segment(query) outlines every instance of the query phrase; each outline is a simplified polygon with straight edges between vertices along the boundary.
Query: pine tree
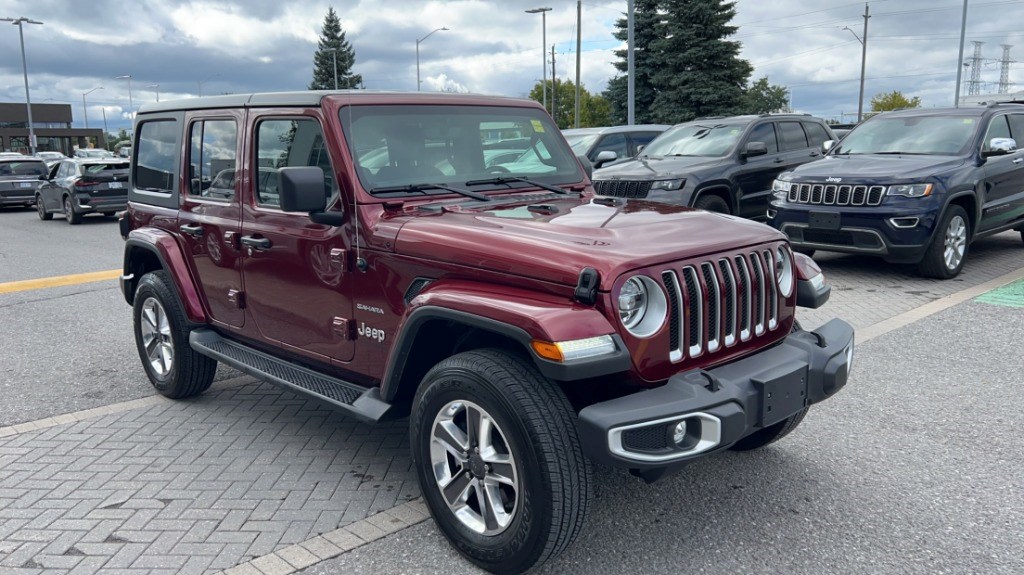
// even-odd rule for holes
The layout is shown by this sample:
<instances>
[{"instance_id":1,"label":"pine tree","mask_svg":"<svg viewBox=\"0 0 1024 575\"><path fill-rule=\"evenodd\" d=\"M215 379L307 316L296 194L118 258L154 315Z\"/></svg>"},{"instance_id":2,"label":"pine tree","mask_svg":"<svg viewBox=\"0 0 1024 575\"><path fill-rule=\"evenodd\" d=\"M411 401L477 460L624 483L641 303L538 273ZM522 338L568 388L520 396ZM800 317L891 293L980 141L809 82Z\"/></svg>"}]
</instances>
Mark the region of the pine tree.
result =
<instances>
[{"instance_id":1,"label":"pine tree","mask_svg":"<svg viewBox=\"0 0 1024 575\"><path fill-rule=\"evenodd\" d=\"M735 16L735 2L720 0L660 0L659 5L665 14L659 26L658 39L651 43L653 50L661 56L659 64L653 71L652 81L657 91L652 107L654 118L661 123L677 123L705 116L737 114L743 106L744 89L753 70L748 61L739 58L740 42L726 40L736 32L737 28L728 24Z\"/></svg>"},{"instance_id":2,"label":"pine tree","mask_svg":"<svg viewBox=\"0 0 1024 575\"><path fill-rule=\"evenodd\" d=\"M656 93L652 78L653 73L660 64L658 55L651 46L658 38L659 27L658 0L636 0L634 7L634 67L635 71L634 94L634 114L636 124L652 123L651 109ZM628 76L627 49L614 51L619 61L614 62L616 69L622 74L610 80L604 96L611 105L613 124L625 124L627 120L628 94ZM616 24L615 38L623 42L628 40L627 18L620 18Z\"/></svg>"},{"instance_id":3,"label":"pine tree","mask_svg":"<svg viewBox=\"0 0 1024 575\"><path fill-rule=\"evenodd\" d=\"M318 43L318 49L314 55L313 79L309 86L309 90L330 90L335 88L335 71L337 75L337 89L359 88L362 84L361 75L352 73L355 57L354 49L346 40L338 16L333 7L330 7L325 17ZM336 61L337 70L333 69Z\"/></svg>"}]
</instances>

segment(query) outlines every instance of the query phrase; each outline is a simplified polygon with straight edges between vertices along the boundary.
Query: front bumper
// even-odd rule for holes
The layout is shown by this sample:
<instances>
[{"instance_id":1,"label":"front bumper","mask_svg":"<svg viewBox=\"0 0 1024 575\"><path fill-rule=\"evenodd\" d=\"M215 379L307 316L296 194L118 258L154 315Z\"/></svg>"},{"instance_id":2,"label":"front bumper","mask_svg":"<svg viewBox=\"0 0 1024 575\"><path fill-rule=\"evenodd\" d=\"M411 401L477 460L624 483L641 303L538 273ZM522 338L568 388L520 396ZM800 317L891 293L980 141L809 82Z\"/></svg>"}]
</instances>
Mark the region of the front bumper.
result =
<instances>
[{"instance_id":1,"label":"front bumper","mask_svg":"<svg viewBox=\"0 0 1024 575\"><path fill-rule=\"evenodd\" d=\"M812 332L795 331L780 344L732 363L708 370L693 370L671 377L666 385L586 407L578 415L584 451L594 462L641 471L671 471L700 456L724 449L750 434L778 423L804 409L833 395L847 383L854 345L854 329L843 320L834 319ZM673 435L681 421L684 432ZM678 444L673 440L681 435L683 439Z\"/></svg>"}]
</instances>

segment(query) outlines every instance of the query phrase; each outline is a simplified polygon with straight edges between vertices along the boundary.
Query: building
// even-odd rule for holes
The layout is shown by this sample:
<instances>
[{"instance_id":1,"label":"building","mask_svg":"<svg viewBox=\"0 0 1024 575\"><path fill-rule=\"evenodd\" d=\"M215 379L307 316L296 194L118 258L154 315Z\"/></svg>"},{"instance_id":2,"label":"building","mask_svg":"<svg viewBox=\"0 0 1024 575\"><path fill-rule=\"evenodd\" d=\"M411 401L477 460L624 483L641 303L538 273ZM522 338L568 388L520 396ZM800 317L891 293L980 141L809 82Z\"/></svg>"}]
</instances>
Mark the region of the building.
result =
<instances>
[{"instance_id":1,"label":"building","mask_svg":"<svg viewBox=\"0 0 1024 575\"><path fill-rule=\"evenodd\" d=\"M97 129L72 128L72 106L67 104L32 104L33 127L37 140L37 151L58 151L71 157L75 148L105 147L106 143L103 130ZM23 103L0 103L0 150L28 153L29 132L27 118L27 106Z\"/></svg>"}]
</instances>

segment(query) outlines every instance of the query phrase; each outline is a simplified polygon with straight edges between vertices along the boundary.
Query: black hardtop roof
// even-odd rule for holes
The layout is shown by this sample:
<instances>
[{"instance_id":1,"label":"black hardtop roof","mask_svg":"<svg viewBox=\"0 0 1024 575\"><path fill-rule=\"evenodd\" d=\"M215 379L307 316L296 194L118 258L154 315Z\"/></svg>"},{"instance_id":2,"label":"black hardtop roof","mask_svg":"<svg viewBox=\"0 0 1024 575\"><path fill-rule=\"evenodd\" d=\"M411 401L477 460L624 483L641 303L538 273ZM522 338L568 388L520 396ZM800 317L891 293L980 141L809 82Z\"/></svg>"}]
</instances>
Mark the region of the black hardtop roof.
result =
<instances>
[{"instance_id":1,"label":"black hardtop roof","mask_svg":"<svg viewBox=\"0 0 1024 575\"><path fill-rule=\"evenodd\" d=\"M455 93L382 91L372 90L309 90L305 91L275 92L207 96L151 103L140 106L138 114L186 110L257 107L319 107L324 97L335 95L344 96L349 99L373 99L382 96L401 96L412 101L419 99L435 104L440 99L492 100L521 101L523 99L500 96L484 96L477 94L459 94Z\"/></svg>"}]
</instances>

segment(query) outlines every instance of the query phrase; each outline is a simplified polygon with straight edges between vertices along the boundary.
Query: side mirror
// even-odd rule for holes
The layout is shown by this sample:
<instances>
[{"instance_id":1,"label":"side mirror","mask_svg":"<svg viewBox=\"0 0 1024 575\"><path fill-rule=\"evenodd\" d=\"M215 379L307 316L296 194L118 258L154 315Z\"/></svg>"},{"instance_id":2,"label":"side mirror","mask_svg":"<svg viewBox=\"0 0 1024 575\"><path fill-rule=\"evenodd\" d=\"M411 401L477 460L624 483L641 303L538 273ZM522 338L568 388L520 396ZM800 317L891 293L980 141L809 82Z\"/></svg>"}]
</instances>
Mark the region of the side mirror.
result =
<instances>
[{"instance_id":1,"label":"side mirror","mask_svg":"<svg viewBox=\"0 0 1024 575\"><path fill-rule=\"evenodd\" d=\"M637 146L637 154L639 155L645 149L646 145L647 144L641 144Z\"/></svg>"},{"instance_id":2,"label":"side mirror","mask_svg":"<svg viewBox=\"0 0 1024 575\"><path fill-rule=\"evenodd\" d=\"M822 148L822 153L828 153L832 148L835 144L835 140L827 140L822 143L821 150Z\"/></svg>"},{"instance_id":3,"label":"side mirror","mask_svg":"<svg viewBox=\"0 0 1024 575\"><path fill-rule=\"evenodd\" d=\"M325 179L322 169L316 167L287 167L279 169L279 189L281 209L286 212L319 212L324 210L326 206Z\"/></svg>"},{"instance_id":4,"label":"side mirror","mask_svg":"<svg viewBox=\"0 0 1024 575\"><path fill-rule=\"evenodd\" d=\"M585 155L579 154L576 156L583 168L588 178L588 179L592 179L594 167L591 161Z\"/></svg>"},{"instance_id":5,"label":"side mirror","mask_svg":"<svg viewBox=\"0 0 1024 575\"><path fill-rule=\"evenodd\" d=\"M1016 141L1012 138L992 138L989 143L989 149L982 154L987 157L992 156L1006 155L1017 151L1017 146Z\"/></svg>"},{"instance_id":6,"label":"side mirror","mask_svg":"<svg viewBox=\"0 0 1024 575\"><path fill-rule=\"evenodd\" d=\"M605 163L617 160L618 156L616 152L609 150L604 150L598 153L593 163L595 168L601 168Z\"/></svg>"},{"instance_id":7,"label":"side mirror","mask_svg":"<svg viewBox=\"0 0 1024 575\"><path fill-rule=\"evenodd\" d=\"M763 142L753 141L747 143L746 147L741 156L745 158L766 155L768 154L767 145Z\"/></svg>"}]
</instances>

